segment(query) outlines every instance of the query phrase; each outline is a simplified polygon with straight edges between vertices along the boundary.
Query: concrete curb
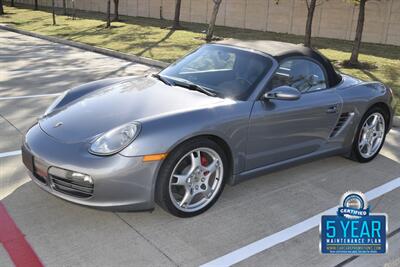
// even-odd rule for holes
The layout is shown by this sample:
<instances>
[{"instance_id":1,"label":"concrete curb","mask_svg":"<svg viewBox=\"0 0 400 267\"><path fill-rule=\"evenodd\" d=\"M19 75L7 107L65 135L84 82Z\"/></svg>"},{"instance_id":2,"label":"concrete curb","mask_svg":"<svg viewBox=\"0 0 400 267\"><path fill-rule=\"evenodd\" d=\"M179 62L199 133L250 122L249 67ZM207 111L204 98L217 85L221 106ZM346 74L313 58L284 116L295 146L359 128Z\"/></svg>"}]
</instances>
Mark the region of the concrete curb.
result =
<instances>
[{"instance_id":1,"label":"concrete curb","mask_svg":"<svg viewBox=\"0 0 400 267\"><path fill-rule=\"evenodd\" d=\"M168 63L143 57L138 56L119 52L112 50L89 45L81 43L59 38L50 36L47 36L27 31L18 29L4 24L0 24L0 29L9 31L21 34L30 36L41 39L74 47L89 51L98 53L109 56L139 63L160 68L164 68L168 66Z\"/></svg>"},{"instance_id":2,"label":"concrete curb","mask_svg":"<svg viewBox=\"0 0 400 267\"><path fill-rule=\"evenodd\" d=\"M393 121L393 126L395 127L399 127L400 129L400 116L394 116Z\"/></svg>"}]
</instances>

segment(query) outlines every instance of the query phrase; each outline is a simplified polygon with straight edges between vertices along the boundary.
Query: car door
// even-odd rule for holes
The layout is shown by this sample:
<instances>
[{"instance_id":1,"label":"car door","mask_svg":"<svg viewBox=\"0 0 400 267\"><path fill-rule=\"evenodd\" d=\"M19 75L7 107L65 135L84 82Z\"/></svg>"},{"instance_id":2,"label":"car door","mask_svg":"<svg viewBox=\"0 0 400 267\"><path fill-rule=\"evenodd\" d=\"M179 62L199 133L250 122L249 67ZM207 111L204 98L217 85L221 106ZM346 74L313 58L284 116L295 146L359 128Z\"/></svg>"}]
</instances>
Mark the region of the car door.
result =
<instances>
[{"instance_id":1,"label":"car door","mask_svg":"<svg viewBox=\"0 0 400 267\"><path fill-rule=\"evenodd\" d=\"M328 83L326 73L320 64L308 58L290 58L281 63L277 70L270 80L265 91L270 91L281 86L290 86L299 90L302 94L298 100L259 99L255 102L250 118L248 138L246 169L249 170L309 154L323 148L328 140L329 136L337 121L342 104L342 100L334 89L327 88Z\"/></svg>"}]
</instances>

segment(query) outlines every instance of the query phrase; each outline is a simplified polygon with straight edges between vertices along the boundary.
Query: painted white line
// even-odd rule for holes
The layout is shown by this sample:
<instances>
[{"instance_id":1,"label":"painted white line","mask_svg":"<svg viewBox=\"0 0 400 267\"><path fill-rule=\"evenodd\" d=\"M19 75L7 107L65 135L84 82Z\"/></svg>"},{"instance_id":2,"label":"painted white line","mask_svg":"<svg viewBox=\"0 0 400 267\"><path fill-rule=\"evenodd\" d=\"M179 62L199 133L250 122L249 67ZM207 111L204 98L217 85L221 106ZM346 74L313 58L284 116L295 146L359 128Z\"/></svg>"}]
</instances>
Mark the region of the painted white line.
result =
<instances>
[{"instance_id":1,"label":"painted white line","mask_svg":"<svg viewBox=\"0 0 400 267\"><path fill-rule=\"evenodd\" d=\"M62 66L58 67L51 67L39 69L27 69L29 68L23 69L23 68L15 70L7 70L7 72L17 74L30 72L29 73L35 73L45 74L49 72L50 71L56 72L71 71L83 71L88 70L89 67L87 66L78 67L64 68ZM110 73L111 72L115 71L120 68L127 68L131 65L130 64L118 65L114 65L108 64L107 67L108 67L107 71L102 72L98 72L95 74L105 75ZM92 71L104 70L104 68L102 67L98 67L94 66L89 68ZM65 74L61 73L60 72L60 76Z\"/></svg>"},{"instance_id":2,"label":"painted white line","mask_svg":"<svg viewBox=\"0 0 400 267\"><path fill-rule=\"evenodd\" d=\"M0 55L0 58L28 58L32 56L17 55Z\"/></svg>"},{"instance_id":3,"label":"painted white line","mask_svg":"<svg viewBox=\"0 0 400 267\"><path fill-rule=\"evenodd\" d=\"M329 209L299 223L252 243L202 265L199 267L231 266L263 251L288 240L306 232L307 231L319 225L322 215L331 215L336 213L338 206ZM366 196L369 201L379 197L391 191L400 187L400 177L398 177L365 193Z\"/></svg>"},{"instance_id":4,"label":"painted white line","mask_svg":"<svg viewBox=\"0 0 400 267\"><path fill-rule=\"evenodd\" d=\"M59 71L63 72L68 71L76 71L87 70L90 68L91 71L100 70L104 70L104 66L97 64L93 64L93 66L88 66L88 64L84 65L85 66L69 67L58 66L51 65L49 64L47 68L39 68L41 69L27 67L22 67L18 69L6 70L8 72L14 73L25 72L34 73L38 72L41 73L45 73L49 71ZM118 64L118 62L106 62L108 63L106 71L107 72L101 73L98 74L108 74L108 73L120 68L127 68L136 64L132 62ZM39 55L36 57L41 58L45 57L43 56L45 55ZM1 56L0 56L1 59L3 57Z\"/></svg>"},{"instance_id":5,"label":"painted white line","mask_svg":"<svg viewBox=\"0 0 400 267\"><path fill-rule=\"evenodd\" d=\"M61 95L61 93L56 93L52 94L46 94L34 95L18 96L1 97L0 96L0 100L5 100L22 99L31 98L48 97L55 97Z\"/></svg>"},{"instance_id":6,"label":"painted white line","mask_svg":"<svg viewBox=\"0 0 400 267\"><path fill-rule=\"evenodd\" d=\"M0 153L0 158L8 157L12 156L16 156L21 154L21 150L16 150L18 151L12 151L8 152Z\"/></svg>"}]
</instances>

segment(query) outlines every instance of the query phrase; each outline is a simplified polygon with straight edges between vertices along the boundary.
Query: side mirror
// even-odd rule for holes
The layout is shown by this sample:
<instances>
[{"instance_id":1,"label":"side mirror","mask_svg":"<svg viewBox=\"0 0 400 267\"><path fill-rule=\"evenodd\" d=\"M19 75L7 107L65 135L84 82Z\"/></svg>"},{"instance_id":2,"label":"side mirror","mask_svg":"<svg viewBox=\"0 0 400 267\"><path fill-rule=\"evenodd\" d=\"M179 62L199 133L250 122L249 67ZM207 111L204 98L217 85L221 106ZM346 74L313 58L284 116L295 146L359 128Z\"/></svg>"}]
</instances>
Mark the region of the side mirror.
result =
<instances>
[{"instance_id":1,"label":"side mirror","mask_svg":"<svg viewBox=\"0 0 400 267\"><path fill-rule=\"evenodd\" d=\"M269 92L268 92L263 95L263 99L274 100L272 99L281 100L288 100L290 101L297 100L301 97L301 93L298 89L288 86L282 86L278 87Z\"/></svg>"}]
</instances>

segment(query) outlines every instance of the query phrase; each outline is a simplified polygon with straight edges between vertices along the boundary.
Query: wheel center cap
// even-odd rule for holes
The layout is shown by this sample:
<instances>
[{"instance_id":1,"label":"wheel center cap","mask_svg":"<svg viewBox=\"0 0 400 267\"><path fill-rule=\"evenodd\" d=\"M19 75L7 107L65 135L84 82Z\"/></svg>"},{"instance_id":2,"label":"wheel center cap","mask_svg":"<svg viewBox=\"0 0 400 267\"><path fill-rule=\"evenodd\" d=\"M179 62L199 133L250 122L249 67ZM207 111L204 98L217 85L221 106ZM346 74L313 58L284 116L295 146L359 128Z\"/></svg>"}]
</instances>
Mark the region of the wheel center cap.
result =
<instances>
[{"instance_id":1,"label":"wheel center cap","mask_svg":"<svg viewBox=\"0 0 400 267\"><path fill-rule=\"evenodd\" d=\"M373 136L373 131L371 130L367 132L367 139L369 139L370 140Z\"/></svg>"}]
</instances>

